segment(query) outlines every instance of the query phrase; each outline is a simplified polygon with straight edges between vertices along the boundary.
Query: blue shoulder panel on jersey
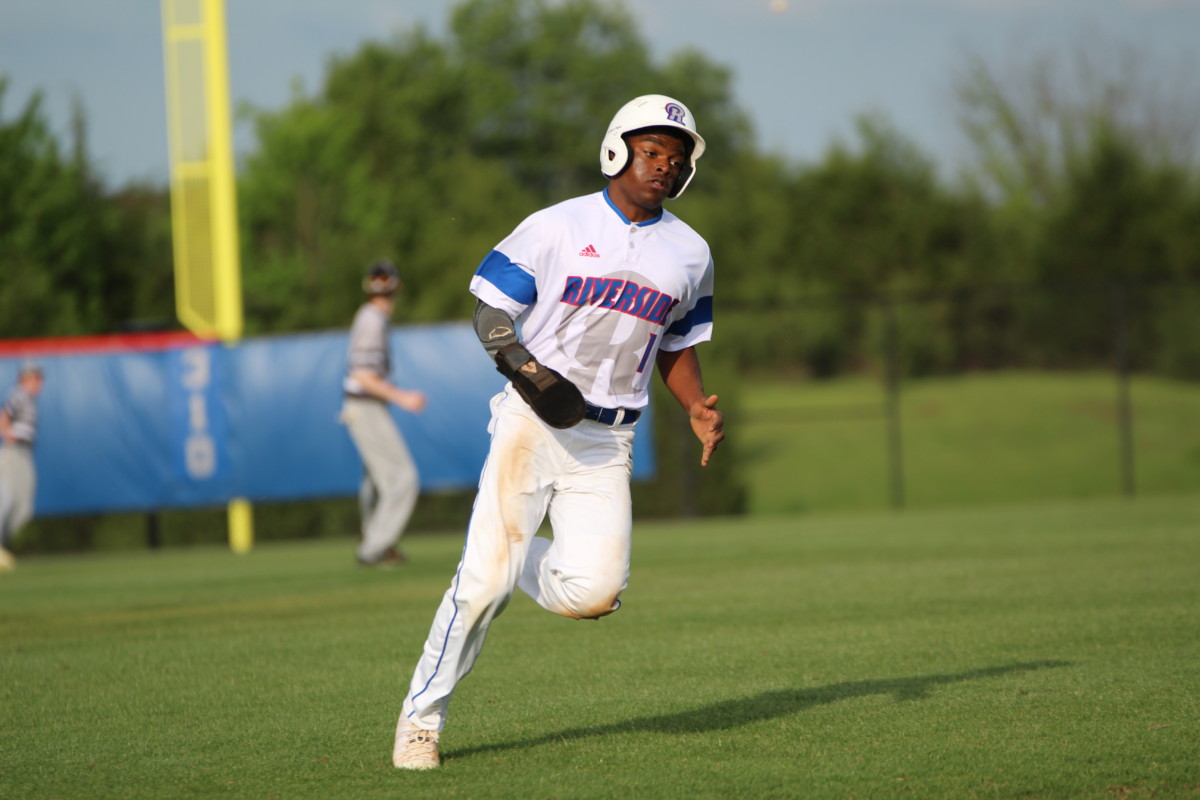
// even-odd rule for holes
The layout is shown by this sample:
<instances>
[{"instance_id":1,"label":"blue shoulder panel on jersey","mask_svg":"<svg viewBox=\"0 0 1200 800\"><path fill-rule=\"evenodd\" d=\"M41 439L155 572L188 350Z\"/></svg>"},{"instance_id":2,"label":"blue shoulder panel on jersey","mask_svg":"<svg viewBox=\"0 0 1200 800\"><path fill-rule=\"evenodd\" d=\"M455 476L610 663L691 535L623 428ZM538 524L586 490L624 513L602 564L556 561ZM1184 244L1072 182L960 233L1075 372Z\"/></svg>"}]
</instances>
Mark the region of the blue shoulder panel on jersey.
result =
<instances>
[{"instance_id":1,"label":"blue shoulder panel on jersey","mask_svg":"<svg viewBox=\"0 0 1200 800\"><path fill-rule=\"evenodd\" d=\"M475 274L483 278L517 302L526 305L534 303L537 298L536 282L533 276L513 263L506 255L493 249L483 260L477 269Z\"/></svg>"},{"instance_id":2,"label":"blue shoulder panel on jersey","mask_svg":"<svg viewBox=\"0 0 1200 800\"><path fill-rule=\"evenodd\" d=\"M690 332L692 328L699 324L704 324L713 322L712 305L712 297L708 296L699 299L694 307L688 313L671 325L668 331L671 335L683 336Z\"/></svg>"}]
</instances>

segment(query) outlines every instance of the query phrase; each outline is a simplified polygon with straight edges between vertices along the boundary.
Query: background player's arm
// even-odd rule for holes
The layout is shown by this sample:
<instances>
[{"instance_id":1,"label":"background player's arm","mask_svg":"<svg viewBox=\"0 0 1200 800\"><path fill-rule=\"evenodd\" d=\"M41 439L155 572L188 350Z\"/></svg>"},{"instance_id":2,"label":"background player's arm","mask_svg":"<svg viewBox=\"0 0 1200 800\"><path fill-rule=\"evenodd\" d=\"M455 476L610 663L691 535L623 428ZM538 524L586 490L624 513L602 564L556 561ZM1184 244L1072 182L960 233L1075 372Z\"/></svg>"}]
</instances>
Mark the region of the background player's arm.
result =
<instances>
[{"instance_id":1,"label":"background player's arm","mask_svg":"<svg viewBox=\"0 0 1200 800\"><path fill-rule=\"evenodd\" d=\"M663 381L672 394L687 412L692 429L703 445L701 465L706 466L712 454L724 436L722 412L716 409L718 395L705 396L703 387L699 360L693 346L677 351L659 350L657 357L657 366Z\"/></svg>"},{"instance_id":2,"label":"background player's arm","mask_svg":"<svg viewBox=\"0 0 1200 800\"><path fill-rule=\"evenodd\" d=\"M7 407L0 407L0 435L5 443L11 443L14 439L11 426L11 416Z\"/></svg>"},{"instance_id":3,"label":"background player's arm","mask_svg":"<svg viewBox=\"0 0 1200 800\"><path fill-rule=\"evenodd\" d=\"M396 386L372 370L356 369L351 371L351 376L362 388L369 395L393 404L406 411L414 413L419 413L423 411L426 405L426 398L423 393L413 390L406 390Z\"/></svg>"}]
</instances>

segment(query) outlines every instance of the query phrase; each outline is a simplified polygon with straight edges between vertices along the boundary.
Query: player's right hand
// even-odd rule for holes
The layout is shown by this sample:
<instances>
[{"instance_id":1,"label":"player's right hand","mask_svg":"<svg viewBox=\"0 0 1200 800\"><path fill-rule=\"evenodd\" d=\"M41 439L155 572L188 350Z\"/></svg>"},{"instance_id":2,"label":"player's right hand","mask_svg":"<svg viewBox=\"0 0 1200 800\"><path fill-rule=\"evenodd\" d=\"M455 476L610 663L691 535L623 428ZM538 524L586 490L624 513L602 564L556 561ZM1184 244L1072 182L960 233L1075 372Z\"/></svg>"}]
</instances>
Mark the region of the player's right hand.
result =
<instances>
[{"instance_id":1,"label":"player's right hand","mask_svg":"<svg viewBox=\"0 0 1200 800\"><path fill-rule=\"evenodd\" d=\"M501 347L495 357L498 371L510 380L514 388L543 422L557 429L566 429L574 426L583 420L585 412L585 402L579 389L569 380L556 371L540 363L518 342Z\"/></svg>"}]
</instances>

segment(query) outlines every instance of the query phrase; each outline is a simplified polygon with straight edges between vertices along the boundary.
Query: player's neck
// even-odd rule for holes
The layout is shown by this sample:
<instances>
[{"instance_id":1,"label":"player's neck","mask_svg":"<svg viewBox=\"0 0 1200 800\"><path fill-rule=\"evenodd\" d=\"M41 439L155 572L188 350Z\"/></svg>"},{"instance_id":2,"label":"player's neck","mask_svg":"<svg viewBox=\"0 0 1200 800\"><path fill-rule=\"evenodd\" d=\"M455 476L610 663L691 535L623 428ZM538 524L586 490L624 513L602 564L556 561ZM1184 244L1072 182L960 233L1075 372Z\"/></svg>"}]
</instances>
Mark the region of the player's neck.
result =
<instances>
[{"instance_id":1,"label":"player's neck","mask_svg":"<svg viewBox=\"0 0 1200 800\"><path fill-rule=\"evenodd\" d=\"M382 295L376 295L370 298L369 303L375 306L385 313L389 316L392 314L394 307L394 297Z\"/></svg>"},{"instance_id":2,"label":"player's neck","mask_svg":"<svg viewBox=\"0 0 1200 800\"><path fill-rule=\"evenodd\" d=\"M617 210L621 212L628 222L636 224L654 219L662 215L663 211L661 204L656 206L645 206L637 202L618 187L614 186L614 182L610 182L607 193L609 200Z\"/></svg>"}]
</instances>

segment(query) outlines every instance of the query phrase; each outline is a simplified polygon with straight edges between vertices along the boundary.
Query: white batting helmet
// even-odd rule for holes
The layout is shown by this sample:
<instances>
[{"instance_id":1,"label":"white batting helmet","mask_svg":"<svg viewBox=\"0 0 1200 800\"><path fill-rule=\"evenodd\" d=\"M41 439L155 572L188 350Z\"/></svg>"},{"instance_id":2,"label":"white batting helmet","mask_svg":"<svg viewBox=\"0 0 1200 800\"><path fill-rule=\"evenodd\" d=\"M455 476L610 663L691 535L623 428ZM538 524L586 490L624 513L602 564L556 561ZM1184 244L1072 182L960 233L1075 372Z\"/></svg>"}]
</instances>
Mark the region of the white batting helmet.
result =
<instances>
[{"instance_id":1,"label":"white batting helmet","mask_svg":"<svg viewBox=\"0 0 1200 800\"><path fill-rule=\"evenodd\" d=\"M676 128L688 135L693 143L687 166L683 169L673 189L668 196L674 198L682 194L695 174L695 163L705 151L706 143L697 131L694 119L689 109L678 101L668 96L654 94L637 97L625 104L612 119L600 147L600 161L602 174L608 178L614 178L621 174L631 161L631 154L624 137L636 131L653 127L665 127Z\"/></svg>"}]
</instances>

